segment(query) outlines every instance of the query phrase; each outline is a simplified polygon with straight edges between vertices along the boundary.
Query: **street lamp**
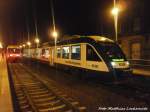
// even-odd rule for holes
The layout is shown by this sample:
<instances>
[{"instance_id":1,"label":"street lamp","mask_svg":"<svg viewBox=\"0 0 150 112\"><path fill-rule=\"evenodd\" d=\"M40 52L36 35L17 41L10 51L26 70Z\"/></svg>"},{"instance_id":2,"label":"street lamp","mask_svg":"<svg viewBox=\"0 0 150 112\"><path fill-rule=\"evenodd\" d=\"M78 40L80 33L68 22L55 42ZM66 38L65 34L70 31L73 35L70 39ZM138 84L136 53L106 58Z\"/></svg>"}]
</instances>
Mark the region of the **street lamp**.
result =
<instances>
[{"instance_id":1,"label":"street lamp","mask_svg":"<svg viewBox=\"0 0 150 112\"><path fill-rule=\"evenodd\" d=\"M0 48L3 48L3 46L1 42L0 43Z\"/></svg>"},{"instance_id":2,"label":"street lamp","mask_svg":"<svg viewBox=\"0 0 150 112\"><path fill-rule=\"evenodd\" d=\"M28 41L27 43L28 47L28 55L30 58L30 50L31 42Z\"/></svg>"},{"instance_id":3,"label":"street lamp","mask_svg":"<svg viewBox=\"0 0 150 112\"><path fill-rule=\"evenodd\" d=\"M30 48L31 45L31 42L28 41L27 44Z\"/></svg>"},{"instance_id":4,"label":"street lamp","mask_svg":"<svg viewBox=\"0 0 150 112\"><path fill-rule=\"evenodd\" d=\"M115 31L116 43L118 40L118 19L119 9L118 6L117 8L115 4L114 7L111 12L114 17L114 23Z\"/></svg>"},{"instance_id":5,"label":"street lamp","mask_svg":"<svg viewBox=\"0 0 150 112\"><path fill-rule=\"evenodd\" d=\"M22 45L18 46L21 48L22 48Z\"/></svg>"},{"instance_id":6,"label":"street lamp","mask_svg":"<svg viewBox=\"0 0 150 112\"><path fill-rule=\"evenodd\" d=\"M112 14L115 16L118 16L119 10L119 8L118 7L114 7L112 10Z\"/></svg>"},{"instance_id":7,"label":"street lamp","mask_svg":"<svg viewBox=\"0 0 150 112\"><path fill-rule=\"evenodd\" d=\"M27 45L24 44L21 46L25 47Z\"/></svg>"},{"instance_id":8,"label":"street lamp","mask_svg":"<svg viewBox=\"0 0 150 112\"><path fill-rule=\"evenodd\" d=\"M58 34L58 32L54 31L52 33L53 38L54 36L55 42L55 48L56 46Z\"/></svg>"},{"instance_id":9,"label":"street lamp","mask_svg":"<svg viewBox=\"0 0 150 112\"><path fill-rule=\"evenodd\" d=\"M37 49L40 41L39 38L35 38L35 42L37 45Z\"/></svg>"}]
</instances>

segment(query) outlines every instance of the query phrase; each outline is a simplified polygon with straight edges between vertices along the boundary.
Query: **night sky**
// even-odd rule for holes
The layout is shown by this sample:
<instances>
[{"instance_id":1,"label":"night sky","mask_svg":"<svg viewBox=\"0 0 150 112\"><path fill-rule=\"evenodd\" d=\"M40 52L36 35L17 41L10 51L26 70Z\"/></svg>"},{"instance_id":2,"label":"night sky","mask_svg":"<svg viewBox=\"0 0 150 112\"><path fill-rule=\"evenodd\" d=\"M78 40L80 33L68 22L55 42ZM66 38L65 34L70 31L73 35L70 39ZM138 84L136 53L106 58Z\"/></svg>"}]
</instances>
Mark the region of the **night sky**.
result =
<instances>
[{"instance_id":1,"label":"night sky","mask_svg":"<svg viewBox=\"0 0 150 112\"><path fill-rule=\"evenodd\" d=\"M113 24L113 18L111 14L110 13L110 9L112 8L113 4L113 0L53 0L53 2L55 17L56 28L59 32L60 39L63 35L73 35L77 34L84 35L99 35L112 36L114 35ZM33 36L35 35L35 25L34 27L35 20L37 21L37 25L38 31L40 37L43 42L48 41L50 40L50 36L48 34L48 29L52 29L52 22L51 5L51 1L49 0L1 0L0 3L0 37L1 41L3 41L7 44L11 44L20 43L24 41L27 41L27 28L29 31L31 40L33 40ZM136 3L133 3L138 0L118 0L119 3L123 5L123 9L121 13L122 18L128 16L128 10L133 8ZM142 8L148 10L147 7Z\"/></svg>"}]
</instances>

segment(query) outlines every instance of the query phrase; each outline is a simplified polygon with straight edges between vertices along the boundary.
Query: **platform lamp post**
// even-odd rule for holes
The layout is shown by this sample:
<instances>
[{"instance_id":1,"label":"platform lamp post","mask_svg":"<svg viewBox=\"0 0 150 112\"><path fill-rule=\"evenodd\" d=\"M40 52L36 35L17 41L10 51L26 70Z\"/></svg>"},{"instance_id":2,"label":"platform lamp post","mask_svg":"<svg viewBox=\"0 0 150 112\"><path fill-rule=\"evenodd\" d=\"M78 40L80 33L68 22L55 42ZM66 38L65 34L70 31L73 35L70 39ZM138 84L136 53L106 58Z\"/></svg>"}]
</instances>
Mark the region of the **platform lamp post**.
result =
<instances>
[{"instance_id":1,"label":"platform lamp post","mask_svg":"<svg viewBox=\"0 0 150 112\"><path fill-rule=\"evenodd\" d=\"M54 30L52 33L52 37L54 38L55 48L56 51L57 40L58 36L58 32Z\"/></svg>"},{"instance_id":2,"label":"platform lamp post","mask_svg":"<svg viewBox=\"0 0 150 112\"><path fill-rule=\"evenodd\" d=\"M22 44L22 48L23 48L22 52L23 52L25 48L27 46L24 44ZM23 54L24 54L25 53L23 53Z\"/></svg>"},{"instance_id":3,"label":"platform lamp post","mask_svg":"<svg viewBox=\"0 0 150 112\"><path fill-rule=\"evenodd\" d=\"M114 6L112 10L111 11L111 12L114 17L114 21L115 35L115 41L118 42L118 21L119 9L116 5L116 0L114 0Z\"/></svg>"},{"instance_id":4,"label":"platform lamp post","mask_svg":"<svg viewBox=\"0 0 150 112\"><path fill-rule=\"evenodd\" d=\"M55 43L54 52L54 56L57 52L56 48L57 44L58 32L54 29L52 33L51 34L54 39L54 45ZM52 63L53 63L53 62L52 61Z\"/></svg>"},{"instance_id":5,"label":"platform lamp post","mask_svg":"<svg viewBox=\"0 0 150 112\"><path fill-rule=\"evenodd\" d=\"M3 48L3 46L1 42L0 43L0 48Z\"/></svg>"},{"instance_id":6,"label":"platform lamp post","mask_svg":"<svg viewBox=\"0 0 150 112\"><path fill-rule=\"evenodd\" d=\"M38 47L40 42L39 38L35 38L35 42L38 49Z\"/></svg>"},{"instance_id":7,"label":"platform lamp post","mask_svg":"<svg viewBox=\"0 0 150 112\"><path fill-rule=\"evenodd\" d=\"M34 40L36 44L36 55L37 57L37 53L40 41L39 38L35 38L35 40ZM38 69L38 65L37 63L37 67Z\"/></svg>"},{"instance_id":8,"label":"platform lamp post","mask_svg":"<svg viewBox=\"0 0 150 112\"><path fill-rule=\"evenodd\" d=\"M21 45L23 46L24 49L26 45L25 44Z\"/></svg>"},{"instance_id":9,"label":"platform lamp post","mask_svg":"<svg viewBox=\"0 0 150 112\"><path fill-rule=\"evenodd\" d=\"M29 40L27 43L29 51L28 49L28 54L30 57L30 52L31 42Z\"/></svg>"},{"instance_id":10,"label":"platform lamp post","mask_svg":"<svg viewBox=\"0 0 150 112\"><path fill-rule=\"evenodd\" d=\"M21 45L19 47L21 50L23 46Z\"/></svg>"},{"instance_id":11,"label":"platform lamp post","mask_svg":"<svg viewBox=\"0 0 150 112\"><path fill-rule=\"evenodd\" d=\"M31 44L32 43L28 41L27 44L30 49Z\"/></svg>"}]
</instances>

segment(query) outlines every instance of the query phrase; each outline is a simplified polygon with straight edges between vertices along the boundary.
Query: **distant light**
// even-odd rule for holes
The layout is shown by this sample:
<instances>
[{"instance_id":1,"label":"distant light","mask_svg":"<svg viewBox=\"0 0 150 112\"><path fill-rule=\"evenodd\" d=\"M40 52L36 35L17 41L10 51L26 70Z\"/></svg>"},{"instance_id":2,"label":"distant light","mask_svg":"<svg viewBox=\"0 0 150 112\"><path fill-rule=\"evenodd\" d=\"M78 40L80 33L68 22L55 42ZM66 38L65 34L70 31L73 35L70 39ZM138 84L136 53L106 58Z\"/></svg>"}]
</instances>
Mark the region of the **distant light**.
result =
<instances>
[{"instance_id":1,"label":"distant light","mask_svg":"<svg viewBox=\"0 0 150 112\"><path fill-rule=\"evenodd\" d=\"M17 57L20 57L20 54L16 54Z\"/></svg>"},{"instance_id":2,"label":"distant light","mask_svg":"<svg viewBox=\"0 0 150 112\"><path fill-rule=\"evenodd\" d=\"M27 45L23 44L23 48L24 47Z\"/></svg>"},{"instance_id":3,"label":"distant light","mask_svg":"<svg viewBox=\"0 0 150 112\"><path fill-rule=\"evenodd\" d=\"M3 46L1 42L0 43L0 48L3 48Z\"/></svg>"},{"instance_id":4,"label":"distant light","mask_svg":"<svg viewBox=\"0 0 150 112\"><path fill-rule=\"evenodd\" d=\"M114 16L117 16L119 12L119 8L115 7L114 7L111 12Z\"/></svg>"},{"instance_id":5,"label":"distant light","mask_svg":"<svg viewBox=\"0 0 150 112\"><path fill-rule=\"evenodd\" d=\"M128 67L130 65L129 61L127 61L126 64Z\"/></svg>"},{"instance_id":6,"label":"distant light","mask_svg":"<svg viewBox=\"0 0 150 112\"><path fill-rule=\"evenodd\" d=\"M58 36L58 34L55 30L53 33L52 31L52 36L55 38L59 37Z\"/></svg>"},{"instance_id":7,"label":"distant light","mask_svg":"<svg viewBox=\"0 0 150 112\"><path fill-rule=\"evenodd\" d=\"M35 44L36 42L37 44L40 42L39 38L36 38L35 40Z\"/></svg>"},{"instance_id":8,"label":"distant light","mask_svg":"<svg viewBox=\"0 0 150 112\"><path fill-rule=\"evenodd\" d=\"M28 44L26 45L31 46L31 43L29 42L26 43Z\"/></svg>"},{"instance_id":9,"label":"distant light","mask_svg":"<svg viewBox=\"0 0 150 112\"><path fill-rule=\"evenodd\" d=\"M14 55L10 54L10 58L11 57Z\"/></svg>"},{"instance_id":10,"label":"distant light","mask_svg":"<svg viewBox=\"0 0 150 112\"><path fill-rule=\"evenodd\" d=\"M21 44L19 47L22 48Z\"/></svg>"}]
</instances>

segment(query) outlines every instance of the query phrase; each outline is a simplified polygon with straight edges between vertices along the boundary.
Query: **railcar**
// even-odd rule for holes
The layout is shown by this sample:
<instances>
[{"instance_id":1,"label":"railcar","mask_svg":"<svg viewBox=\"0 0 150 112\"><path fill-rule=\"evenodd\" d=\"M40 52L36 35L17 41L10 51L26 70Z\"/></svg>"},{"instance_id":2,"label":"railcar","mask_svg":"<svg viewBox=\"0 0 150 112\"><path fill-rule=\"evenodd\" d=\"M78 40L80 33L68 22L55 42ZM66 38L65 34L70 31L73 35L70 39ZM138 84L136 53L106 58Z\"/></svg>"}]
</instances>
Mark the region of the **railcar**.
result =
<instances>
[{"instance_id":1,"label":"railcar","mask_svg":"<svg viewBox=\"0 0 150 112\"><path fill-rule=\"evenodd\" d=\"M41 56L41 58L40 59L46 62L49 62L50 49L50 47L42 47Z\"/></svg>"},{"instance_id":2,"label":"railcar","mask_svg":"<svg viewBox=\"0 0 150 112\"><path fill-rule=\"evenodd\" d=\"M40 59L42 54L42 49L40 48L35 48L35 52L34 56L36 57L33 58Z\"/></svg>"},{"instance_id":3,"label":"railcar","mask_svg":"<svg viewBox=\"0 0 150 112\"><path fill-rule=\"evenodd\" d=\"M44 60L43 59L43 58L47 61L48 61L51 66L55 66L73 71L74 72L80 72L82 71L87 72L91 72L91 76L100 75L106 76L110 76L114 78L123 77L127 76L131 74L132 74L132 70L130 67L129 61L126 58L123 52L117 43L116 43L112 40L105 37L97 36L73 36L68 39L62 41L58 41L56 46L55 46L51 44L49 46L42 48L42 54L40 59Z\"/></svg>"},{"instance_id":4,"label":"railcar","mask_svg":"<svg viewBox=\"0 0 150 112\"><path fill-rule=\"evenodd\" d=\"M7 45L6 54L7 60L8 62L12 62L19 61L21 59L22 55L22 51L20 47L16 45L9 45L8 47Z\"/></svg>"},{"instance_id":5,"label":"railcar","mask_svg":"<svg viewBox=\"0 0 150 112\"><path fill-rule=\"evenodd\" d=\"M118 77L122 77L130 75L132 71L130 67L129 63L126 58L124 54L118 44L117 44L113 41L107 38L98 36L75 36L78 38L74 38L63 41L58 42L56 48L54 48L55 50L54 61L49 63L51 63L51 65L56 64L61 65L65 65L69 67L73 67L74 68L79 69L79 71L83 70L93 72L91 73L104 74L112 74L109 76Z\"/></svg>"}]
</instances>

